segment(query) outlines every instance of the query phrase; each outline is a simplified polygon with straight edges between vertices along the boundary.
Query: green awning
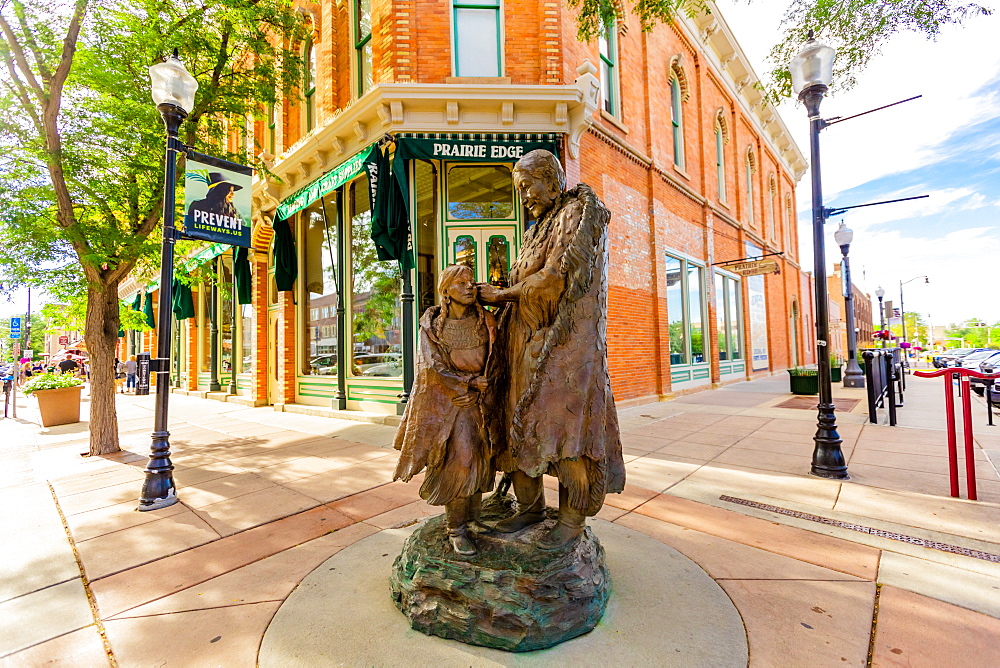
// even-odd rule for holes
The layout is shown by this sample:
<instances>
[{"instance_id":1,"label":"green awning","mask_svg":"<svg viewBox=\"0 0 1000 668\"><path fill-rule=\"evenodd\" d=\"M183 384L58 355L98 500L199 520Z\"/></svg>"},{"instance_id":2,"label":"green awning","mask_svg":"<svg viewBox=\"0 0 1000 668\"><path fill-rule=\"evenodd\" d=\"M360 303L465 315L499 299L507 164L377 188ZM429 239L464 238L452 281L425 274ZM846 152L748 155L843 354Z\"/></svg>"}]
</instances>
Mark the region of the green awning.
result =
<instances>
[{"instance_id":1,"label":"green awning","mask_svg":"<svg viewBox=\"0 0 1000 668\"><path fill-rule=\"evenodd\" d=\"M213 243L203 248L196 253L184 259L182 264L186 271L190 271L212 259L213 259L232 248L231 244L219 243Z\"/></svg>"},{"instance_id":2,"label":"green awning","mask_svg":"<svg viewBox=\"0 0 1000 668\"><path fill-rule=\"evenodd\" d=\"M325 174L284 200L277 208L276 218L287 219L293 214L305 208L322 197L364 172L364 163L376 143L372 143L334 169Z\"/></svg>"}]
</instances>

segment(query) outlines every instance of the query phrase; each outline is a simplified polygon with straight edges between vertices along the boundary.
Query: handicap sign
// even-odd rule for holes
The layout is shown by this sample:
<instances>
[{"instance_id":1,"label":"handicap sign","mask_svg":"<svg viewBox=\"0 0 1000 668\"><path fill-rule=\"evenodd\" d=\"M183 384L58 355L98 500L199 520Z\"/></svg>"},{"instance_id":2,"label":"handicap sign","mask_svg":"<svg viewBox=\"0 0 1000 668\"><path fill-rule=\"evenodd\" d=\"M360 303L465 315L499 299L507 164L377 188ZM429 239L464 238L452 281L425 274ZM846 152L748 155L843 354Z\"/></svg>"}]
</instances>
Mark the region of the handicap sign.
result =
<instances>
[{"instance_id":1,"label":"handicap sign","mask_svg":"<svg viewBox=\"0 0 1000 668\"><path fill-rule=\"evenodd\" d=\"M21 317L12 317L10 320L10 335L9 335L11 339L19 339L21 336Z\"/></svg>"}]
</instances>

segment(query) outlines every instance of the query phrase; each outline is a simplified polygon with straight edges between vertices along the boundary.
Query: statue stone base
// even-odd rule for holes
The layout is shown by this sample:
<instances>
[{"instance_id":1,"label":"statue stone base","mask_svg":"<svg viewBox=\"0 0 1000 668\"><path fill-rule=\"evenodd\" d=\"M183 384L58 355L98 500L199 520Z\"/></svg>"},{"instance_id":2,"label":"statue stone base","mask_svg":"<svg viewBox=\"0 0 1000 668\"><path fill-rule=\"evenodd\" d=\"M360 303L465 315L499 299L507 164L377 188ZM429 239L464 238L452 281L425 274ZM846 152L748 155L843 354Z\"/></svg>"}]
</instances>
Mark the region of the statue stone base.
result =
<instances>
[{"instance_id":1,"label":"statue stone base","mask_svg":"<svg viewBox=\"0 0 1000 668\"><path fill-rule=\"evenodd\" d=\"M610 585L603 547L588 527L581 537L560 550L548 552L537 549L533 544L555 524L554 510L547 520L512 534L488 533L471 534L479 552L474 557L461 557L450 548L443 515L429 519L407 539L401 553L394 562L390 583L393 600L417 631L470 644L517 652L547 648L590 631L599 623L608 601ZM513 512L507 507L498 516L485 508L489 520L503 518Z\"/></svg>"}]
</instances>

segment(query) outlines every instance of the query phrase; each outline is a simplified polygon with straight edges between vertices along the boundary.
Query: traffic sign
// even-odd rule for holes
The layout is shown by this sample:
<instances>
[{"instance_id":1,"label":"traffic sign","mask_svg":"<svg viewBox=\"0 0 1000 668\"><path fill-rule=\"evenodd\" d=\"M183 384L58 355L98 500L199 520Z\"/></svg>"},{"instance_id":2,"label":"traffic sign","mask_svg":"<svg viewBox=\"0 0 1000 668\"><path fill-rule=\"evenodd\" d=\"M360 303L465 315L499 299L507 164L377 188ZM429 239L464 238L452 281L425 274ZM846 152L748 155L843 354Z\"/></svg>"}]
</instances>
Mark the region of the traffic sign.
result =
<instances>
[{"instance_id":1,"label":"traffic sign","mask_svg":"<svg viewBox=\"0 0 1000 668\"><path fill-rule=\"evenodd\" d=\"M21 317L12 317L10 320L10 339L19 339L21 336Z\"/></svg>"},{"instance_id":2,"label":"traffic sign","mask_svg":"<svg viewBox=\"0 0 1000 668\"><path fill-rule=\"evenodd\" d=\"M60 336L59 339L59 345L64 347L68 345L69 345L69 337L67 336Z\"/></svg>"},{"instance_id":3,"label":"traffic sign","mask_svg":"<svg viewBox=\"0 0 1000 668\"><path fill-rule=\"evenodd\" d=\"M19 341L15 341L13 345L13 351L15 356L18 356L20 353L20 343Z\"/></svg>"}]
</instances>

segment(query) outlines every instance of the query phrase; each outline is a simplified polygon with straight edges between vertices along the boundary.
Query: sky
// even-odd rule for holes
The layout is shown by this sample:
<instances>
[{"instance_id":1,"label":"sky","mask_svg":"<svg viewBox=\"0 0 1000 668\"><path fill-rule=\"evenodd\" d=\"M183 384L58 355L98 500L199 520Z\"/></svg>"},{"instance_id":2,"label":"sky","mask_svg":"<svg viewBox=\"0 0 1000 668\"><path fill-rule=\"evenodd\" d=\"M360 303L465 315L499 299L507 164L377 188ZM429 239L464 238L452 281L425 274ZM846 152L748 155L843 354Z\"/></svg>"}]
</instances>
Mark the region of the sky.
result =
<instances>
[{"instance_id":1,"label":"sky","mask_svg":"<svg viewBox=\"0 0 1000 668\"><path fill-rule=\"evenodd\" d=\"M827 222L826 254L830 270L841 254L832 237L841 219L855 232L850 252L853 282L873 295L880 284L897 307L901 282L923 276L903 285L906 311L918 311L935 326L976 318L994 322L1000 320L1000 299L990 275L1000 254L1000 52L994 46L1000 30L1000 15L974 18L964 26L947 26L935 42L910 33L894 37L859 77L855 89L829 94L820 108L823 118L844 117L920 94L922 98L829 127L820 134L824 203L829 208L928 194L929 199L857 209ZM778 0L717 0L720 10L761 80L768 77L767 53L780 36L779 26L786 3ZM812 269L811 176L807 171L797 185L802 267ZM808 123L803 105L789 101L777 110L805 155L809 150ZM999 10L1000 2L986 3Z\"/></svg>"},{"instance_id":2,"label":"sky","mask_svg":"<svg viewBox=\"0 0 1000 668\"><path fill-rule=\"evenodd\" d=\"M929 199L860 209L846 213L842 219L855 233L850 253L854 283L873 295L879 284L886 290L886 299L898 302L899 282L926 275L905 285L905 310L918 312L936 326L973 318L1000 322L995 266L1000 255L1000 50L993 47L1000 31L1000 15L973 18L965 27L948 26L935 42L908 33L894 37L863 73L854 89L829 95L821 107L823 117L847 116L916 95L923 98L827 128L820 136L825 205L835 207L926 194ZM718 6L759 76L767 80L767 54L780 35L780 21L787 3L781 0L718 0ZM805 173L797 187L803 268L812 269L810 174ZM802 105L789 101L778 110L803 153L808 155L808 125ZM25 312L26 290L0 295L0 318ZM827 224L827 259L830 266L841 257L831 235L841 220L837 217ZM33 309L42 302L33 292Z\"/></svg>"}]
</instances>

